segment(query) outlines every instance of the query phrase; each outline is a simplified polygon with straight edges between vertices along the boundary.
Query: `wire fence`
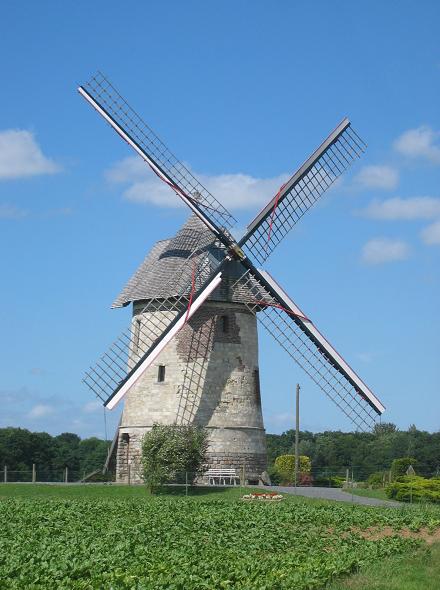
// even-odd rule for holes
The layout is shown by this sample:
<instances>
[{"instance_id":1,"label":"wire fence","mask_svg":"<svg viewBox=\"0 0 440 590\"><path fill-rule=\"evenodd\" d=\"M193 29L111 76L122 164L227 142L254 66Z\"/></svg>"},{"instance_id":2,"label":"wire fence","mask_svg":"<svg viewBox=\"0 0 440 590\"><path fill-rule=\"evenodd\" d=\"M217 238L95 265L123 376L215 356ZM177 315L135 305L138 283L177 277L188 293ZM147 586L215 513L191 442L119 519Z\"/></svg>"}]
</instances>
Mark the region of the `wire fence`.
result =
<instances>
[{"instance_id":1,"label":"wire fence","mask_svg":"<svg viewBox=\"0 0 440 590\"><path fill-rule=\"evenodd\" d=\"M92 482L101 483L110 482L114 480L114 474L109 472L107 473L102 473L102 469L96 470L92 472L72 470L66 467L58 469L50 469L42 467L37 467L36 465L29 469L19 469L21 470L10 469L5 465L0 471L0 483L87 483Z\"/></svg>"},{"instance_id":2,"label":"wire fence","mask_svg":"<svg viewBox=\"0 0 440 590\"><path fill-rule=\"evenodd\" d=\"M273 468L258 477L253 473L246 471L246 467L232 468L206 468L199 472L177 472L167 479L167 486L224 486L281 485L290 487L373 488L384 488L396 478L389 466L375 466L373 470L361 465L336 466L322 465L312 465L311 469L300 472L296 478L294 472L278 471ZM4 465L0 472L0 483L116 483L132 485L145 483L141 467L133 464L118 476L112 471L104 472L100 469L91 472L71 470L67 467L56 469L41 467L34 464L32 468L16 470ZM419 475L429 478L440 478L440 465L416 464L410 468L410 475Z\"/></svg>"}]
</instances>

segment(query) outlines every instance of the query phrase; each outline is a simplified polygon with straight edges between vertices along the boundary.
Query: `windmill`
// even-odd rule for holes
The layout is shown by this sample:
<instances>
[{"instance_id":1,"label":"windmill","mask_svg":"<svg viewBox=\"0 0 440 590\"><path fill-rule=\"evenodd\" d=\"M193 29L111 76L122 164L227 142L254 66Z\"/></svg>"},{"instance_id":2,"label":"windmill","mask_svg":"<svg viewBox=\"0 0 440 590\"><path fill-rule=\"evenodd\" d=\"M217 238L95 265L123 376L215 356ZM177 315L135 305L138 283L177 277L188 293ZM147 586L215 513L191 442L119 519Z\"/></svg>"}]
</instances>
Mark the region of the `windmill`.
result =
<instances>
[{"instance_id":1,"label":"windmill","mask_svg":"<svg viewBox=\"0 0 440 590\"><path fill-rule=\"evenodd\" d=\"M117 481L126 481L130 467L139 463L141 438L154 423L195 423L208 427L210 434L209 462L212 467L245 467L249 482L257 481L267 465L259 387L257 329L257 320L321 389L351 420L357 429L369 430L386 408L271 275L253 263L263 264L281 241L322 195L363 152L366 147L346 117L285 184L248 226L244 236L237 242L231 232L235 219L225 208L170 151L102 74L98 73L89 82L78 88L79 92L148 165L157 176L173 190L192 211L192 215L175 237L156 244L115 302L114 308L133 303L133 318L130 325L85 375L84 382L110 410L126 396L126 402L114 443L117 459Z\"/></svg>"}]
</instances>

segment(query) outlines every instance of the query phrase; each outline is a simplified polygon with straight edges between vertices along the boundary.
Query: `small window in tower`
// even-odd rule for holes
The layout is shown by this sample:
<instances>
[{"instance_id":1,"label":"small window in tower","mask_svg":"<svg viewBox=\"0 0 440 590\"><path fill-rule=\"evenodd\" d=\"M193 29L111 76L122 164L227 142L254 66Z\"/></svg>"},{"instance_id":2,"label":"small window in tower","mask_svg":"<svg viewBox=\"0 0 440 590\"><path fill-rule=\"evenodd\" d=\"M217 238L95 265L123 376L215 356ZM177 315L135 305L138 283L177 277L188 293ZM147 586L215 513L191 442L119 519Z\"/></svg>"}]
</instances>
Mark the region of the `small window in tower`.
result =
<instances>
[{"instance_id":1,"label":"small window in tower","mask_svg":"<svg viewBox=\"0 0 440 590\"><path fill-rule=\"evenodd\" d=\"M229 316L225 315L221 316L221 327L222 333L228 333L229 331Z\"/></svg>"},{"instance_id":2,"label":"small window in tower","mask_svg":"<svg viewBox=\"0 0 440 590\"><path fill-rule=\"evenodd\" d=\"M158 370L158 382L164 382L165 380L165 366L163 365L159 365Z\"/></svg>"}]
</instances>

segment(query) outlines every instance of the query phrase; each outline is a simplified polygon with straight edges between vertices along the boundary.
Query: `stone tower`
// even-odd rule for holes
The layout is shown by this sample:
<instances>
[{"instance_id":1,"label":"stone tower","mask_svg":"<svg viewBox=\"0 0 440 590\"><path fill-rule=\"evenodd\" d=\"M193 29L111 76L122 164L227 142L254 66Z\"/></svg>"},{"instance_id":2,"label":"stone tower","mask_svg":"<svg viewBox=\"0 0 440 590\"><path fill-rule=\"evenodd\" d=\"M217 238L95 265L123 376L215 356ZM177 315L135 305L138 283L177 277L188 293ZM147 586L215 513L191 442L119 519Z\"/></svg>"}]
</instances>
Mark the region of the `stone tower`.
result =
<instances>
[{"instance_id":1,"label":"stone tower","mask_svg":"<svg viewBox=\"0 0 440 590\"><path fill-rule=\"evenodd\" d=\"M238 475L244 465L247 481L257 483L266 466L266 447L261 405L258 360L258 342L256 318L244 304L230 296L228 286L235 279L232 275L223 280L222 285L213 292L210 298L190 319L125 396L125 403L117 437L116 460L116 479L120 482L128 481L129 463L131 481L140 481L140 456L142 437L155 423L168 424L195 424L207 428L209 433L208 466L235 468ZM133 303L132 334L135 341L138 329L148 327L148 315L141 312L150 299L174 295L168 291L163 294L163 288L186 260L192 246L198 242L203 233L211 240L202 223L195 217L191 217L174 238L157 243L112 306L119 307ZM207 248L215 248L209 242Z\"/></svg>"}]
</instances>

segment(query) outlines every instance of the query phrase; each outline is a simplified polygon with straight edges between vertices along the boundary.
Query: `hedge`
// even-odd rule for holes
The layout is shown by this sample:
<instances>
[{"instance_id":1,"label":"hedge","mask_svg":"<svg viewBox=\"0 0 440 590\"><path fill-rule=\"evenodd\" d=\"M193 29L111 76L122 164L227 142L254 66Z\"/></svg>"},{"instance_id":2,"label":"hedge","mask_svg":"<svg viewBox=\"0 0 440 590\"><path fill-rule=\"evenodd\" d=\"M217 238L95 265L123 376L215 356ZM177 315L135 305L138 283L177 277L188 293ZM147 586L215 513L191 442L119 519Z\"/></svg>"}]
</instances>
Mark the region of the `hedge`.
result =
<instances>
[{"instance_id":1,"label":"hedge","mask_svg":"<svg viewBox=\"0 0 440 590\"><path fill-rule=\"evenodd\" d=\"M437 477L429 479L417 476L404 476L387 486L385 491L388 497L403 502L427 502L440 503L440 478Z\"/></svg>"}]
</instances>

